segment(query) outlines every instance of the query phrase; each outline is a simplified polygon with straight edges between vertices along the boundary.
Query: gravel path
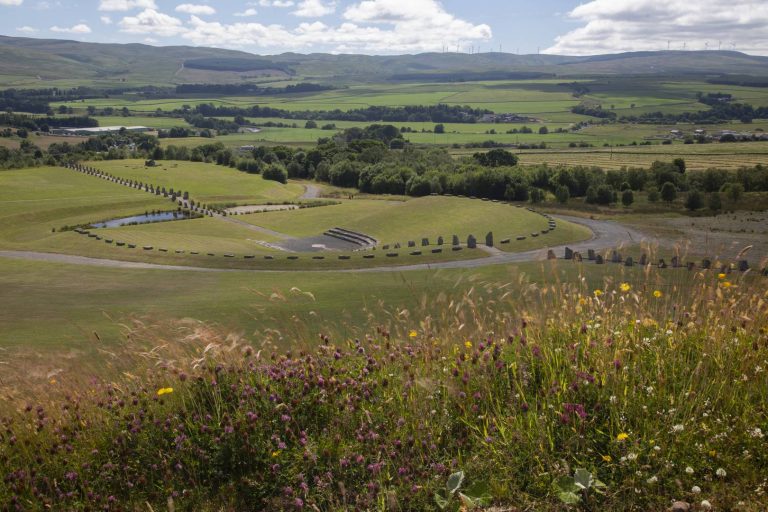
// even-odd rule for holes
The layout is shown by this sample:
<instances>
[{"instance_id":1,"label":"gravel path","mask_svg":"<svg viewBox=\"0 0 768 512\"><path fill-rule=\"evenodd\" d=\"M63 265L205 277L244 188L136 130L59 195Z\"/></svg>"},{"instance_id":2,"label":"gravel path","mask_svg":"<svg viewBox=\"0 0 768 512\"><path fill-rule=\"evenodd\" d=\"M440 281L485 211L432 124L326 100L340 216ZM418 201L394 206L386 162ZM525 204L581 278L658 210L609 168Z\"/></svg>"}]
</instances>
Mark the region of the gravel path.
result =
<instances>
[{"instance_id":1,"label":"gravel path","mask_svg":"<svg viewBox=\"0 0 768 512\"><path fill-rule=\"evenodd\" d=\"M593 236L590 240L586 241L523 252L511 253L478 245L480 249L490 253L490 257L468 260L443 262L344 270L301 270L308 272L395 272L414 270L478 268L489 265L545 260L548 249L553 249L561 258L563 249L566 245L574 250L584 253L589 249L596 250L614 248L647 240L647 237L637 230L612 221L595 220L566 216L555 216L560 219L584 225L592 230ZM93 258L55 253L46 253L26 251L0 251L0 257L33 261L43 261L113 268L134 269L178 270L204 272L294 272L288 271L257 269L226 269L157 264ZM243 222L252 228L257 227ZM236 219L223 218L232 221Z\"/></svg>"}]
</instances>

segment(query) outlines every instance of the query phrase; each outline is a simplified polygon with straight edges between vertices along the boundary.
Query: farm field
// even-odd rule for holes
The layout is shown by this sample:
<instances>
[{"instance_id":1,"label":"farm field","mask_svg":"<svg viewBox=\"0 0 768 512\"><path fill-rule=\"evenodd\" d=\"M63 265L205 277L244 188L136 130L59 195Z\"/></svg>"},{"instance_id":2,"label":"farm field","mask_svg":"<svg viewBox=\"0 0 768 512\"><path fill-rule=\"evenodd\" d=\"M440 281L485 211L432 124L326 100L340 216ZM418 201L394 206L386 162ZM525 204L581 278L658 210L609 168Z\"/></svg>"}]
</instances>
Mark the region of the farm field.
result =
<instances>
[{"instance_id":1,"label":"farm field","mask_svg":"<svg viewBox=\"0 0 768 512\"><path fill-rule=\"evenodd\" d=\"M759 106L768 101L768 93L760 88L708 84L700 81L662 81L640 78L626 79L614 77L579 81L579 85L588 88L586 93L574 98L572 82L547 80L503 81L459 83L417 83L353 85L345 88L315 93L287 94L270 96L187 98L168 100L139 100L123 97L90 100L86 102L54 103L54 108L63 105L83 110L86 106L125 108L137 113L179 109L184 105L194 106L203 103L218 105L242 107L261 105L293 111L306 110L347 110L372 106L398 106L424 104L468 105L472 107L489 109L498 113L507 112L536 115L554 122L576 121L582 118L571 113L570 108L585 100L613 110L619 115L630 115L661 110L679 112L702 110L705 106L697 102L696 92L729 92L739 101L746 101Z\"/></svg>"},{"instance_id":2,"label":"farm field","mask_svg":"<svg viewBox=\"0 0 768 512\"><path fill-rule=\"evenodd\" d=\"M687 169L694 170L703 170L713 167L728 169L736 169L743 166L767 165L768 161L768 142L752 142L750 143L691 145L678 144L666 146L662 145L614 148L601 148L531 151L522 150L517 153L522 165L532 165L544 163L551 165L577 165L596 166L606 169L619 169L623 167L648 167L656 160L670 162L676 158L685 158Z\"/></svg>"}]
</instances>

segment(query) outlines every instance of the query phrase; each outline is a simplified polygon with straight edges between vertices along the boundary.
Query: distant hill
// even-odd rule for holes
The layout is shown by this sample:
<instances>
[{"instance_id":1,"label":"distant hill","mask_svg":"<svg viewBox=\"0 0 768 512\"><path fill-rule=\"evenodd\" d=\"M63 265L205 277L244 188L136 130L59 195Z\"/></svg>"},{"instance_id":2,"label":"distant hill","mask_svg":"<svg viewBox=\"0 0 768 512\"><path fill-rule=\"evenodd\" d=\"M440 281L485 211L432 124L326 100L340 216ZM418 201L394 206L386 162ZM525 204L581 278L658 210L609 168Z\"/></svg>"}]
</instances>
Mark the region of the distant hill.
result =
<instances>
[{"instance_id":1,"label":"distant hill","mask_svg":"<svg viewBox=\"0 0 768 512\"><path fill-rule=\"evenodd\" d=\"M0 86L45 86L46 82L63 80L71 83L149 85L166 85L184 83L231 83L265 77L308 79L338 82L395 81L458 81L606 75L694 75L710 78L738 74L743 81L754 77L768 77L768 57L759 57L731 51L681 51L639 52L583 57L548 55L519 55L495 52L479 54L441 53L389 56L311 54L286 53L274 56L258 56L245 52L213 48L178 46L158 47L140 44L112 44L88 43L66 40L23 38L0 36Z\"/></svg>"}]
</instances>

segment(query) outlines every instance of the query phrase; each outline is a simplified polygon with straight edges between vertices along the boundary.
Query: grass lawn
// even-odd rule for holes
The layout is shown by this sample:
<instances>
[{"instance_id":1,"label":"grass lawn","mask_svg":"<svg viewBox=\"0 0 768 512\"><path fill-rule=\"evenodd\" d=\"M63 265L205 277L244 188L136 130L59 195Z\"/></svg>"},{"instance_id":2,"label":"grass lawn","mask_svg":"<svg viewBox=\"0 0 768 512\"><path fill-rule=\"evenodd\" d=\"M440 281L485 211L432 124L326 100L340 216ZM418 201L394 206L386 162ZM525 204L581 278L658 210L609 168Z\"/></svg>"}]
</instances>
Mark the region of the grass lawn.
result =
<instances>
[{"instance_id":1,"label":"grass lawn","mask_svg":"<svg viewBox=\"0 0 768 512\"><path fill-rule=\"evenodd\" d=\"M404 247L410 239L420 245L421 239L426 237L434 244L438 236L443 236L446 243L450 243L452 235L457 234L464 244L468 235L473 234L480 242L484 242L485 234L492 230L497 244L501 239L525 235L546 229L548 224L547 220L539 215L507 204L439 195L405 201L358 200L344 201L338 205L295 211L269 212L239 217L246 222L296 236L312 236L334 227L341 227L362 232L376 238L383 244L401 243ZM588 230L559 221L558 229L553 233L522 243L499 246L513 250L525 250L588 237Z\"/></svg>"},{"instance_id":2,"label":"grass lawn","mask_svg":"<svg viewBox=\"0 0 768 512\"><path fill-rule=\"evenodd\" d=\"M256 204L270 201L277 202L295 200L304 193L304 187L291 183L284 185L274 181L265 180L259 175L246 174L231 168L198 162L176 161L160 161L156 167L146 167L143 160L92 161L89 165L117 176L189 192L191 198L198 202L209 204L221 203Z\"/></svg>"}]
</instances>

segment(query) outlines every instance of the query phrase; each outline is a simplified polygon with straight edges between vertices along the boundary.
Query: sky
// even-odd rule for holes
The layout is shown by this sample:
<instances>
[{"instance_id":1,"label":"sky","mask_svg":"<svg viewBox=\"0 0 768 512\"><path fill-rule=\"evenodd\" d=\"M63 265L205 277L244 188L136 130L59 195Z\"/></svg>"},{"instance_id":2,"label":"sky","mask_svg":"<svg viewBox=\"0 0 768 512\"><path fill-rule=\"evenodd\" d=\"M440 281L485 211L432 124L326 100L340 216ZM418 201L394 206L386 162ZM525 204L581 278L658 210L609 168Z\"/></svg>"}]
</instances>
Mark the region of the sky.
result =
<instances>
[{"instance_id":1,"label":"sky","mask_svg":"<svg viewBox=\"0 0 768 512\"><path fill-rule=\"evenodd\" d=\"M235 49L266 55L290 51L302 53L322 52L376 54L398 54L434 51L488 52L493 51L528 54L590 55L628 51L734 49L756 55L768 55L768 0L586 0L235 0L0 0L0 35L66 39L95 42L206 46Z\"/></svg>"}]
</instances>

